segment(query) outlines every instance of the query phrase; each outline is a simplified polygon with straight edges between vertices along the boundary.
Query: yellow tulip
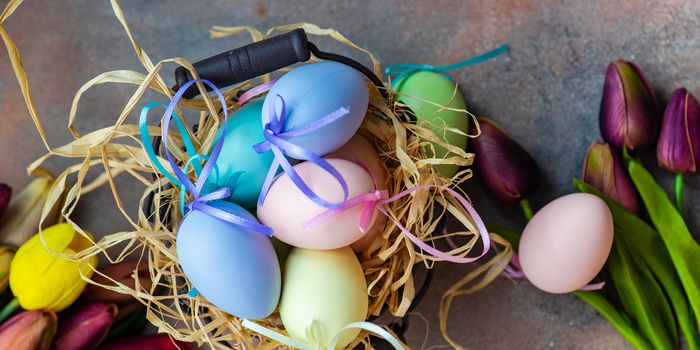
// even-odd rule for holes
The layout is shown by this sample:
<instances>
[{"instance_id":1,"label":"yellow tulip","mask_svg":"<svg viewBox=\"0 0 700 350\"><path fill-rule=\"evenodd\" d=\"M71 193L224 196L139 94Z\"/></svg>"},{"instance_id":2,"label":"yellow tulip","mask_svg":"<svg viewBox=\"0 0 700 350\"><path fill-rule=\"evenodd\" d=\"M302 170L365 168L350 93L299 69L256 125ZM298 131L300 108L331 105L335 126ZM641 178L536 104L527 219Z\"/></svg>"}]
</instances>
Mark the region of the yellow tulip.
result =
<instances>
[{"instance_id":1,"label":"yellow tulip","mask_svg":"<svg viewBox=\"0 0 700 350\"><path fill-rule=\"evenodd\" d=\"M57 312L67 308L78 298L87 284L81 277L81 273L88 278L92 276L93 268L97 263L97 257L93 256L86 262L77 262L68 260L64 257L52 252L74 254L88 248L91 244L89 240L79 234L69 224L63 223L44 229L42 234L49 250L44 246L39 235L35 235L20 247L17 251L10 267L10 287L20 306L27 310L34 310L45 309Z\"/></svg>"},{"instance_id":2,"label":"yellow tulip","mask_svg":"<svg viewBox=\"0 0 700 350\"><path fill-rule=\"evenodd\" d=\"M9 281L9 273L10 265L14 255L16 249L14 247L4 246L0 246L0 293L4 292L7 289Z\"/></svg>"}]
</instances>

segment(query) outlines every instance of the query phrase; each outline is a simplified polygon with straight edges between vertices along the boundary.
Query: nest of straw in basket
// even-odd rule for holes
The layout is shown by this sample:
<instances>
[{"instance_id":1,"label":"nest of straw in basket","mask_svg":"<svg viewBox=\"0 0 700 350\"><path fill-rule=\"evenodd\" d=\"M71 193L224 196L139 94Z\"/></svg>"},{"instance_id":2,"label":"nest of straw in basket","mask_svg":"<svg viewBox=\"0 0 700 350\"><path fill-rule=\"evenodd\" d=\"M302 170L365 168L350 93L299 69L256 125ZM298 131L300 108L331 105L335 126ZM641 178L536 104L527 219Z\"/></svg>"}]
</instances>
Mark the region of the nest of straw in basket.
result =
<instances>
[{"instance_id":1,"label":"nest of straw in basket","mask_svg":"<svg viewBox=\"0 0 700 350\"><path fill-rule=\"evenodd\" d=\"M135 254L141 257L141 264L148 264L152 285L148 290L137 282L134 288L115 282L102 287L132 296L148 307L147 317L151 323L179 340L210 344L213 348L273 348L281 345L242 326L242 320L225 313L200 296L193 298L186 293L192 288L178 263L175 245L177 227L181 218L179 209L180 188L171 186L166 178L151 163L139 138L139 126L130 121L133 110L147 103L141 99L148 89L159 94L167 101L173 96L161 75L164 65L171 62L184 66L196 76L191 64L182 58L163 59L154 64L135 38L117 1L112 1L114 12L124 28L144 68L144 72L121 70L102 73L83 85L75 95L69 117L68 127L75 140L60 147L49 147L34 104L18 51L7 32L0 25L0 34L9 51L13 66L32 117L49 152L29 166L30 173L36 170L51 156L82 160L63 170L57 177L43 213L58 205L60 194L67 190L67 197L61 208L62 215L77 231L89 238L71 216L82 195L108 184L116 204L132 230L105 234L88 249L68 258L83 261L98 254L113 264ZM467 256L479 239L472 218L456 200L440 188L454 188L473 176L470 168L474 155L446 143L425 125L404 122L401 113L403 106L395 100L395 92L386 84L390 98L384 98L375 87L370 86L370 105L360 132L374 144L389 172L388 192L392 195L418 185L437 185L438 189L418 191L387 205L387 209L404 227L428 244L447 236L465 236L467 242L448 253L455 256ZM440 259L422 252L390 221L367 252L359 256L368 286L369 302L368 319L386 310L398 318L405 315L415 295L413 267L421 263L432 269L433 262ZM90 88L103 83L131 84L137 88L111 126L82 135L74 127L82 95ZM178 115L198 113L197 130L188 132L200 154L206 154L210 149L222 119L220 103L205 95L201 98L180 102ZM264 33L249 27L212 27L212 38L220 38L247 31L255 42L276 32L302 27L307 34L327 36L367 55L376 74L381 75L379 62L371 53L359 47L334 30L303 23L272 28ZM137 216L130 216L124 208L119 189L114 180L116 176L128 176L143 188ZM464 231L447 233L435 231L445 215L459 222ZM228 101L241 90L269 80L270 74L223 91ZM432 169L436 164L456 164L464 168L452 178L446 178ZM187 162L187 154L182 151L182 138L172 137L168 148L178 161ZM279 315L275 313L258 324L285 334ZM451 152L448 158L429 158L424 150L438 144ZM508 261L508 246L482 268L493 267L495 261ZM0 18L5 21L22 1L11 1ZM350 346L363 343L370 348L367 331L363 331ZM91 171L98 173L90 182L85 181ZM151 133L160 134L160 127L149 127ZM146 205L152 195L155 211ZM464 109L465 118L476 119ZM233 102L228 107L234 111L238 106ZM462 132L446 127L444 132ZM505 243L496 236L492 236L500 244Z\"/></svg>"}]
</instances>

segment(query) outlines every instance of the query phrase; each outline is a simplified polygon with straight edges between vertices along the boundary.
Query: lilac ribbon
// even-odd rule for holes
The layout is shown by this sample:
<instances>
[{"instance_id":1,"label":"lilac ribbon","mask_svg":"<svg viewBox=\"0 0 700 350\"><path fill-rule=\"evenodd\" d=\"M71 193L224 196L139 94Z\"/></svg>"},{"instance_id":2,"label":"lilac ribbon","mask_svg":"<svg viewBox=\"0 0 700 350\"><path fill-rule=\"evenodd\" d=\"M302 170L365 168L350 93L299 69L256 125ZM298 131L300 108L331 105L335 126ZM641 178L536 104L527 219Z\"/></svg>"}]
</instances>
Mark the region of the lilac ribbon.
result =
<instances>
[{"instance_id":1,"label":"lilac ribbon","mask_svg":"<svg viewBox=\"0 0 700 350\"><path fill-rule=\"evenodd\" d=\"M289 139L307 134L317 130L349 114L349 108L342 107L324 117L304 126L291 130L283 131L287 115L285 101L280 95L276 95L275 99L269 109L269 122L265 125L263 133L266 140L253 146L254 150L260 154L271 150L274 155L274 159L268 172L257 204L262 205L280 165L292 181L306 196L320 206L327 208L337 208L348 199L348 188L347 184L339 172L328 162L320 156L308 150L289 141ZM342 187L344 195L342 202L333 203L325 200L313 192L293 168L285 156L296 159L307 160L317 165L333 176ZM278 114L277 110L278 101L282 105Z\"/></svg>"},{"instance_id":2,"label":"lilac ribbon","mask_svg":"<svg viewBox=\"0 0 700 350\"><path fill-rule=\"evenodd\" d=\"M273 79L266 83L261 84L254 87L241 94L239 98L238 97L238 102L239 106L242 106L250 100L259 95L270 90L275 83L276 83L278 79Z\"/></svg>"},{"instance_id":3,"label":"lilac ribbon","mask_svg":"<svg viewBox=\"0 0 700 350\"><path fill-rule=\"evenodd\" d=\"M388 213L384 205L395 201L414 192L425 189L432 188L442 188L436 185L421 185L407 189L392 197L388 197L388 192L385 190L377 190L356 196L342 203L340 207L327 210L303 224L304 229L311 228L349 209L358 205L365 205L360 219L359 226L361 231L366 232L368 226L371 220L374 209L378 210L392 221L406 237L421 249L433 256L443 260L458 263L470 263L476 261L485 255L489 250L491 245L488 232L482 220L476 211L462 195L455 191L449 188L443 188L449 193L456 198L472 217L483 242L483 248L481 253L475 257L458 257L441 251L426 243L405 228L398 220Z\"/></svg>"},{"instance_id":4,"label":"lilac ribbon","mask_svg":"<svg viewBox=\"0 0 700 350\"><path fill-rule=\"evenodd\" d=\"M212 83L204 78L198 80L192 80L184 84L176 93L170 103L164 115L162 131L162 142L166 145L165 152L173 172L184 188L193 195L193 200L187 203L185 207L190 210L196 210L244 228L272 236L272 228L214 207L206 202L224 199L231 195L229 188L222 188L204 195L201 194L203 187L215 164L221 152L226 134L226 123L228 115L225 100L220 90ZM200 82L206 84L215 92L221 103L224 116L223 130L221 136L217 142L214 149L202 170L194 185L187 176L179 167L167 148L168 132L169 127L175 107L187 89L196 82Z\"/></svg>"}]
</instances>

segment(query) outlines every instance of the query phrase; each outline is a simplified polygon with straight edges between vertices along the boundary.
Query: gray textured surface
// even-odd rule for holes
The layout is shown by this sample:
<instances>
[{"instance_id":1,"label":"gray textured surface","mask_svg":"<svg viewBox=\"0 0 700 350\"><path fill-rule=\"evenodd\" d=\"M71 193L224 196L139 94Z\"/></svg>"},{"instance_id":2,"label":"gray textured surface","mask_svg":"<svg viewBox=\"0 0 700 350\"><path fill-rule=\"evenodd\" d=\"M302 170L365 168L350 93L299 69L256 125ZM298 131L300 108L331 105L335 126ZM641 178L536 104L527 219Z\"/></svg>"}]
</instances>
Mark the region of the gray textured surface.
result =
<instances>
[{"instance_id":1,"label":"gray textured surface","mask_svg":"<svg viewBox=\"0 0 700 350\"><path fill-rule=\"evenodd\" d=\"M545 172L543 191L532 200L535 207L571 190L570 180L579 173L581 160L589 143L598 138L597 114L604 69L608 62L618 57L637 61L665 101L676 86L683 85L700 94L700 60L697 55L700 30L700 3L689 1L418 1L384 2L316 0L296 2L215 1L122 1L135 35L154 60L177 55L196 60L243 43L245 36L215 41L207 39L210 25L251 25L263 28L279 24L303 21L336 28L361 45L377 54L383 63L414 62L444 64L487 50L505 42L512 46L508 56L453 73L474 113L498 120L537 158ZM65 126L72 96L81 83L106 70L140 68L128 41L106 1L29 1L5 24L21 50L37 104L52 146L58 146L70 138ZM571 295L545 295L524 282L498 281L479 293L456 299L450 322L450 334L472 349L619 349L627 346L602 317ZM0 128L0 156L4 159L1 179L20 189L26 182L24 167L43 153L43 147L25 109L4 49L0 51L0 114L4 123ZM86 94L79 116L78 129L86 131L109 125L133 89L105 85ZM431 295L417 310L431 323L427 346L445 344L437 325L437 307L441 293L470 268L439 263ZM83 219L98 235L125 225L110 208L111 196L104 191L85 199L106 205L94 206L100 210L83 210ZM469 191L482 214L492 222L523 225L516 209L500 210L482 195L473 181ZM688 213L698 212L698 180L691 176L687 187ZM416 316L408 338L412 346L419 349L424 338L424 327ZM56 170L67 163L53 160L49 165ZM690 226L699 228L700 218L694 217Z\"/></svg>"}]
</instances>

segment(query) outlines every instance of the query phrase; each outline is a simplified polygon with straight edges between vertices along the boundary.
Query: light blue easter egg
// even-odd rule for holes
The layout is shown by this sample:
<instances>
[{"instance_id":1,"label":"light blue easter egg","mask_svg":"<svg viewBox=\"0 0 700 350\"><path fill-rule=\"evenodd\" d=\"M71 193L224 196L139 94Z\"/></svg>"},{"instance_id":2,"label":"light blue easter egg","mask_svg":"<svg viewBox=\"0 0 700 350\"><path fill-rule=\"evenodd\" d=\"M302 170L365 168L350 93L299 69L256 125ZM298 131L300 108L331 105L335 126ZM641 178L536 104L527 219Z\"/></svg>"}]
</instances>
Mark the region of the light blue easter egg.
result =
<instances>
[{"instance_id":1,"label":"light blue easter egg","mask_svg":"<svg viewBox=\"0 0 700 350\"><path fill-rule=\"evenodd\" d=\"M232 114L226 124L226 134L222 150L216 162L217 171L213 172L207 179L207 189L227 187L231 190L231 197L226 199L247 208L255 208L266 176L274 157L272 152L257 154L252 146L265 140L261 123L261 113L263 106L263 99L259 98L249 102ZM223 130L223 125L219 130L215 141L219 139Z\"/></svg>"},{"instance_id":2,"label":"light blue easter egg","mask_svg":"<svg viewBox=\"0 0 700 350\"><path fill-rule=\"evenodd\" d=\"M278 305L281 289L281 276L279 263L270 239L262 233L246 229L196 210L186 214L181 223L177 235L177 251L179 263L190 282L207 300L225 312L240 318L261 319L270 315ZM249 220L257 221L255 217L239 206L229 202L220 201L207 204Z\"/></svg>"},{"instance_id":3,"label":"light blue easter egg","mask_svg":"<svg viewBox=\"0 0 700 350\"><path fill-rule=\"evenodd\" d=\"M289 141L318 155L323 156L338 149L348 141L358 130L365 116L368 106L368 89L362 74L353 68L337 62L327 61L303 65L288 72L277 81L269 92L264 101L262 116L263 125L269 122L269 111L274 105L277 95L282 97L286 106L286 116L282 131L287 131L302 127L320 119L342 107L349 108L349 114L334 122L305 135L290 137Z\"/></svg>"}]
</instances>

